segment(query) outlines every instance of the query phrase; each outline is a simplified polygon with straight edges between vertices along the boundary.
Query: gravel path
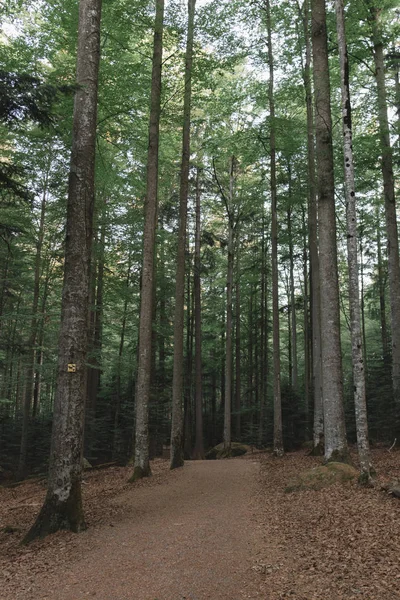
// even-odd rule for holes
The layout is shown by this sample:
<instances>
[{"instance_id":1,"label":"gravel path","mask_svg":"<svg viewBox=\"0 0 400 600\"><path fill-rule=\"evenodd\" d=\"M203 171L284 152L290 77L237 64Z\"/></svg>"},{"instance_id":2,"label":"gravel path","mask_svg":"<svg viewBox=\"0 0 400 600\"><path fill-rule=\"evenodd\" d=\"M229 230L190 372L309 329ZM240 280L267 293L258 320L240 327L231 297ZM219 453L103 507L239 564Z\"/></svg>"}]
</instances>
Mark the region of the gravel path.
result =
<instances>
[{"instance_id":1,"label":"gravel path","mask_svg":"<svg viewBox=\"0 0 400 600\"><path fill-rule=\"evenodd\" d=\"M226 461L187 462L174 478L156 487L133 489L112 501L127 508L129 516L92 532L89 547L83 557L68 566L67 572L53 573L45 588L36 589L32 600L77 600L94 597L98 600L240 600L244 598L259 598L260 576L257 572L257 556L261 548L261 533L254 516L257 511L257 484L259 463L252 460L233 459Z\"/></svg>"}]
</instances>

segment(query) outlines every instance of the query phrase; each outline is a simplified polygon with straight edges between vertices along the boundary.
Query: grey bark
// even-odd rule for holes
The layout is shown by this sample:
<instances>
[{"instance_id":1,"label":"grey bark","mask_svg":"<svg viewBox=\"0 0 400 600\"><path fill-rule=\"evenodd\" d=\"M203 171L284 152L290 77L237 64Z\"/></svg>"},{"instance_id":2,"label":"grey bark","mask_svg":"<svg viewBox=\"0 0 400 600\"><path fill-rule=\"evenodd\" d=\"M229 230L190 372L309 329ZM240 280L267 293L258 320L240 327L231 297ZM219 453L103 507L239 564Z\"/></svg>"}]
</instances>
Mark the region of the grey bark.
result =
<instances>
[{"instance_id":1,"label":"grey bark","mask_svg":"<svg viewBox=\"0 0 400 600\"><path fill-rule=\"evenodd\" d=\"M269 81L268 94L270 114L270 178L271 200L271 233L272 281L273 338L273 364L274 382L273 386L274 402L274 438L273 442L274 454L277 456L283 456L284 452L283 443L282 420L281 394L280 351L279 312L278 267L278 233L277 210L276 167L276 143L275 120L274 85L274 66L272 42L270 0L265 1L267 24L269 76Z\"/></svg>"},{"instance_id":2,"label":"grey bark","mask_svg":"<svg viewBox=\"0 0 400 600\"><path fill-rule=\"evenodd\" d=\"M164 0L157 0L154 33L150 116L147 173L147 190L145 204L145 216L143 246L143 257L139 333L138 362L136 397L134 470L130 482L151 475L149 456L149 411L151 379L153 306L155 241L157 225L158 191L159 133L159 128L161 108L161 87L163 39Z\"/></svg>"},{"instance_id":3,"label":"grey bark","mask_svg":"<svg viewBox=\"0 0 400 600\"><path fill-rule=\"evenodd\" d=\"M381 150L381 164L383 180L388 260L390 307L391 318L392 366L392 377L393 395L397 416L397 429L400 434L400 301L400 270L398 232L393 167L393 155L390 140L385 75L384 52L380 16L380 9L375 6L371 0L366 0L370 13L370 20L372 31L373 50L378 100L378 114Z\"/></svg>"},{"instance_id":4,"label":"grey bark","mask_svg":"<svg viewBox=\"0 0 400 600\"><path fill-rule=\"evenodd\" d=\"M240 278L240 253L238 240L237 238L236 257L236 273L235 296L235 319L236 323L235 328L235 406L235 436L237 441L240 441L241 437L241 357L241 301Z\"/></svg>"},{"instance_id":5,"label":"grey bark","mask_svg":"<svg viewBox=\"0 0 400 600\"><path fill-rule=\"evenodd\" d=\"M334 171L330 91L325 0L312 0L312 40L314 73L315 112L318 194L319 243L320 290L321 294L321 317L322 367L323 389L325 460L347 460L348 454L344 419L342 370L340 336L340 318L337 255L335 206Z\"/></svg>"},{"instance_id":6,"label":"grey bark","mask_svg":"<svg viewBox=\"0 0 400 600\"><path fill-rule=\"evenodd\" d=\"M28 447L29 429L31 417L31 411L34 386L36 346L39 323L39 317L38 312L40 288L40 274L42 259L42 249L43 245L48 183L46 177L42 199L35 259L34 276L34 284L32 310L32 314L28 344L28 363L26 375L26 384L23 411L23 418L17 479L21 480L26 476Z\"/></svg>"},{"instance_id":7,"label":"grey bark","mask_svg":"<svg viewBox=\"0 0 400 600\"><path fill-rule=\"evenodd\" d=\"M316 186L315 159L314 117L311 75L311 65L312 51L310 35L310 7L309 0L305 0L304 5L303 25L306 47L306 56L303 75L306 98L307 122L307 156L308 178L308 216L309 238L310 269L312 350L312 388L314 404L313 433L313 439L314 453L318 454L323 452L323 437L324 431L322 393L321 327L320 306L320 281L318 237L317 191Z\"/></svg>"},{"instance_id":8,"label":"grey bark","mask_svg":"<svg viewBox=\"0 0 400 600\"><path fill-rule=\"evenodd\" d=\"M88 318L90 283L90 266L93 218L98 76L100 57L100 38L101 0L81 0L79 6L79 19L77 65L77 78L78 90L75 96L71 161L68 194L64 275L60 336L58 350L57 385L55 400L47 495L43 506L33 526L25 537L25 543L61 529L67 529L77 532L85 529L81 492L82 456L86 383L86 360L88 340Z\"/></svg>"},{"instance_id":9,"label":"grey bark","mask_svg":"<svg viewBox=\"0 0 400 600\"><path fill-rule=\"evenodd\" d=\"M191 82L192 74L194 34L194 21L196 0L188 0L188 22L184 80L185 86L184 99L183 136L181 170L178 245L176 278L175 301L174 333L173 385L172 402L171 449L171 469L183 466L183 414L182 407L183 385L183 349L184 327L184 295L185 273L185 258L187 215L187 206L189 182L190 140L192 86Z\"/></svg>"},{"instance_id":10,"label":"grey bark","mask_svg":"<svg viewBox=\"0 0 400 600\"><path fill-rule=\"evenodd\" d=\"M202 358L201 303L201 204L201 182L200 178L201 170L198 166L196 177L196 218L195 241L194 274L194 292L195 308L194 312L195 324L195 413L196 417L195 424L195 444L192 457L197 460L201 460L205 458L203 437L203 403L202 380Z\"/></svg>"},{"instance_id":11,"label":"grey bark","mask_svg":"<svg viewBox=\"0 0 400 600\"><path fill-rule=\"evenodd\" d=\"M357 441L361 473L360 480L364 483L371 482L366 396L364 357L362 338L358 262L358 252L356 198L353 154L352 145L352 124L349 73L349 66L343 0L335 0L337 31L340 66L341 94L342 121L343 131L344 174L345 180L347 232L347 244L349 285L350 322L352 353L353 378Z\"/></svg>"}]
</instances>

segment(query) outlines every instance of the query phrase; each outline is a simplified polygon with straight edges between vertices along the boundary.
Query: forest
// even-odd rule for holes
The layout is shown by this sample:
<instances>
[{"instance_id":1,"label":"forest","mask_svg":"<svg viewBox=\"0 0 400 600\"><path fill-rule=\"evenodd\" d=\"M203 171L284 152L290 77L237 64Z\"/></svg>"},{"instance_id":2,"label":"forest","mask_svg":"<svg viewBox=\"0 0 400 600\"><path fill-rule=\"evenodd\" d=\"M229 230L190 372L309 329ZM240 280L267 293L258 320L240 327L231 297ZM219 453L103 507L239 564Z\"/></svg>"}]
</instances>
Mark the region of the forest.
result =
<instances>
[{"instance_id":1,"label":"forest","mask_svg":"<svg viewBox=\"0 0 400 600\"><path fill-rule=\"evenodd\" d=\"M397 0L78 0L6 0L0 11L0 479L5 487L45 476L46 493L36 510L36 519L24 533L24 544L60 530L83 531L87 525L82 494L83 469L123 469L125 480L140 487L164 459L170 470L208 458L229 458L245 452L269 454L274 474L287 454L306 449L316 464L343 463L357 466L359 487L372 488L380 471L373 451L384 448L394 457L400 444L400 263L396 201L400 163L400 13Z\"/></svg>"}]
</instances>

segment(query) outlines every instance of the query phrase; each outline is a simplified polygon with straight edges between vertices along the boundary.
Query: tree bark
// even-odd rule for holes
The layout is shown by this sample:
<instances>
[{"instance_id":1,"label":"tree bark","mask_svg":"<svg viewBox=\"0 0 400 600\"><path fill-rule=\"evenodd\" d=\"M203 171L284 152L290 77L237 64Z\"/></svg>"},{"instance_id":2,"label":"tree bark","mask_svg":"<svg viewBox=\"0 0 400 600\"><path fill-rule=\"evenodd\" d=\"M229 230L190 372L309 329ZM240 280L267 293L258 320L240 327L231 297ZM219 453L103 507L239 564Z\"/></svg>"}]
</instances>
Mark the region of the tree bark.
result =
<instances>
[{"instance_id":1,"label":"tree bark","mask_svg":"<svg viewBox=\"0 0 400 600\"><path fill-rule=\"evenodd\" d=\"M270 178L271 200L271 234L272 282L273 333L273 364L274 382L273 386L274 394L274 437L273 444L274 454L280 457L284 455L282 424L280 353L279 310L278 265L278 232L277 209L276 168L276 143L275 120L274 83L274 65L272 43L272 32L271 21L270 0L266 0L265 4L266 8L268 44L269 82L268 94L270 114Z\"/></svg>"},{"instance_id":2,"label":"tree bark","mask_svg":"<svg viewBox=\"0 0 400 600\"><path fill-rule=\"evenodd\" d=\"M132 482L151 475L149 456L149 411L151 380L153 308L155 241L157 225L158 191L159 133L161 107L161 85L163 40L164 0L157 0L154 35L152 76L147 175L147 189L145 205L145 215L143 249L143 258L139 333L138 368L136 394L135 445L134 471L129 481Z\"/></svg>"},{"instance_id":3,"label":"tree bark","mask_svg":"<svg viewBox=\"0 0 400 600\"><path fill-rule=\"evenodd\" d=\"M343 135L344 168L346 203L347 237L350 312L354 397L358 451L361 471L360 482L367 484L371 482L366 396L363 344L362 339L358 264L357 237L357 222L354 165L352 145L352 121L349 76L349 66L343 0L335 0L338 43L340 64L341 96Z\"/></svg>"},{"instance_id":4,"label":"tree bark","mask_svg":"<svg viewBox=\"0 0 400 600\"><path fill-rule=\"evenodd\" d=\"M373 51L378 100L378 114L381 150L381 164L383 180L387 242L390 302L392 345L392 376L393 396L397 420L396 427L400 435L400 304L399 300L400 294L400 270L398 232L393 169L393 155L390 140L385 75L384 53L380 17L380 9L373 5L372 0L366 0L369 8L372 31Z\"/></svg>"},{"instance_id":5,"label":"tree bark","mask_svg":"<svg viewBox=\"0 0 400 600\"><path fill-rule=\"evenodd\" d=\"M315 159L314 132L314 120L313 99L311 79L311 67L312 49L310 35L310 7L309 0L305 0L304 5L303 25L306 47L306 57L303 76L306 99L307 121L307 156L308 178L308 216L309 238L310 271L311 305L312 365L312 389L314 404L313 435L313 454L323 454L323 439L324 431L322 393L321 325L320 308L320 281L318 237L317 191L316 186Z\"/></svg>"},{"instance_id":6,"label":"tree bark","mask_svg":"<svg viewBox=\"0 0 400 600\"><path fill-rule=\"evenodd\" d=\"M183 385L183 346L184 324L184 299L185 265L186 234L187 218L187 206L189 183L190 144L192 73L194 34L194 21L196 0L188 0L188 23L185 66L184 118L180 189L180 201L178 243L175 300L174 335L173 389L172 397L171 455L170 469L181 467L184 463L183 454L183 414L182 407Z\"/></svg>"},{"instance_id":7,"label":"tree bark","mask_svg":"<svg viewBox=\"0 0 400 600\"><path fill-rule=\"evenodd\" d=\"M58 352L57 380L47 494L44 504L33 526L24 539L25 543L61 529L66 529L78 532L85 529L81 492L82 457L86 382L86 359L88 339L88 318L90 283L90 267L93 219L98 76L100 57L100 38L101 0L80 0L79 17L77 66L77 78L78 90L75 97L73 125L73 135L67 209L65 259L61 322Z\"/></svg>"},{"instance_id":8,"label":"tree bark","mask_svg":"<svg viewBox=\"0 0 400 600\"><path fill-rule=\"evenodd\" d=\"M348 454L344 419L343 392L340 334L340 317L337 258L333 151L332 140L332 129L326 19L325 0L312 0L312 42L314 67L315 115L318 187L319 245L319 254L321 305L321 320L324 324L321 332L324 422L325 428L325 460L348 460Z\"/></svg>"},{"instance_id":9,"label":"tree bark","mask_svg":"<svg viewBox=\"0 0 400 600\"><path fill-rule=\"evenodd\" d=\"M237 238L236 259L236 273L235 296L235 319L236 323L235 330L235 406L235 436L237 441L240 441L241 437L241 306L240 273L240 253L238 240Z\"/></svg>"},{"instance_id":10,"label":"tree bark","mask_svg":"<svg viewBox=\"0 0 400 600\"><path fill-rule=\"evenodd\" d=\"M381 333L382 349L382 355L384 364L390 362L389 340L387 328L386 311L385 279L383 271L382 248L379 207L377 207L377 251L377 259L378 281L379 292Z\"/></svg>"},{"instance_id":11,"label":"tree bark","mask_svg":"<svg viewBox=\"0 0 400 600\"><path fill-rule=\"evenodd\" d=\"M201 170L198 166L196 178L196 219L195 242L194 272L195 320L195 412L196 416L195 425L195 444L192 457L194 459L201 460L205 458L203 436L203 405L202 382L202 350L201 327L201 223L201 182L200 178Z\"/></svg>"},{"instance_id":12,"label":"tree bark","mask_svg":"<svg viewBox=\"0 0 400 600\"><path fill-rule=\"evenodd\" d=\"M40 274L42 259L42 251L43 245L47 195L48 177L46 176L44 189L42 197L37 246L36 251L34 273L34 284L32 310L32 316L30 328L30 334L28 342L28 363L26 375L26 385L23 412L22 432L21 437L19 461L17 475L18 480L22 479L26 476L29 431L33 393L35 369L36 344L39 322L38 312L40 288Z\"/></svg>"},{"instance_id":13,"label":"tree bark","mask_svg":"<svg viewBox=\"0 0 400 600\"><path fill-rule=\"evenodd\" d=\"M228 255L226 294L226 345L225 352L226 356L225 363L225 391L224 414L224 432L223 436L225 453L229 454L231 449L232 434L231 427L232 400L233 366L233 282L234 260L234 228L233 205L234 193L235 171L235 156L231 157L229 184L229 195L227 208L228 224L228 243L227 247Z\"/></svg>"}]
</instances>

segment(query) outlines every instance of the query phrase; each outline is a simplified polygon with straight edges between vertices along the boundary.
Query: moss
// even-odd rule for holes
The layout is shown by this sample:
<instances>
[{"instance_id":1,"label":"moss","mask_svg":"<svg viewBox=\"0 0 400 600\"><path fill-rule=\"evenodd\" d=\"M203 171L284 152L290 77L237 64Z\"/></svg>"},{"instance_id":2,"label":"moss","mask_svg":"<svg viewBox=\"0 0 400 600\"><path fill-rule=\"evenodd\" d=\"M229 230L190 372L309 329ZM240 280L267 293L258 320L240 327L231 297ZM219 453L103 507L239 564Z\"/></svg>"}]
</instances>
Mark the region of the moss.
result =
<instances>
[{"instance_id":1,"label":"moss","mask_svg":"<svg viewBox=\"0 0 400 600\"><path fill-rule=\"evenodd\" d=\"M313 469L302 472L290 482L284 490L289 493L297 491L308 490L318 490L332 485L336 483L342 483L351 482L357 479L359 474L358 471L348 464L331 462L325 465L317 467Z\"/></svg>"},{"instance_id":2,"label":"moss","mask_svg":"<svg viewBox=\"0 0 400 600\"><path fill-rule=\"evenodd\" d=\"M28 544L37 538L43 538L60 530L68 530L77 533L86 530L86 524L84 518L80 479L72 484L69 496L65 501L60 502L57 496L48 491L45 501L39 514L34 524L21 542L24 545Z\"/></svg>"},{"instance_id":3,"label":"moss","mask_svg":"<svg viewBox=\"0 0 400 600\"><path fill-rule=\"evenodd\" d=\"M312 448L309 454L311 456L323 456L324 454L324 445L323 441L321 441L316 445L314 447L314 443L312 444Z\"/></svg>"},{"instance_id":4,"label":"moss","mask_svg":"<svg viewBox=\"0 0 400 600\"><path fill-rule=\"evenodd\" d=\"M347 449L343 449L339 450L334 450L329 458L326 462L328 464L332 462L335 463L340 463L351 464L351 460L350 455Z\"/></svg>"},{"instance_id":5,"label":"moss","mask_svg":"<svg viewBox=\"0 0 400 600\"><path fill-rule=\"evenodd\" d=\"M372 478L370 473L364 471L362 472L361 472L358 478L358 484L363 487L373 487L373 483Z\"/></svg>"},{"instance_id":6,"label":"moss","mask_svg":"<svg viewBox=\"0 0 400 600\"><path fill-rule=\"evenodd\" d=\"M172 470L179 468L184 466L184 460L183 451L179 451L181 452L175 452L171 461L170 468Z\"/></svg>"},{"instance_id":7,"label":"moss","mask_svg":"<svg viewBox=\"0 0 400 600\"><path fill-rule=\"evenodd\" d=\"M235 442L231 442L229 449L225 447L224 443L219 444L208 451L205 456L207 460L216 460L245 455L247 453L252 449L249 446Z\"/></svg>"},{"instance_id":8,"label":"moss","mask_svg":"<svg viewBox=\"0 0 400 600\"><path fill-rule=\"evenodd\" d=\"M149 465L147 469L145 469L139 466L136 466L133 473L131 477L128 481L128 483L133 483L139 480L144 478L149 477L152 475L151 470Z\"/></svg>"}]
</instances>

